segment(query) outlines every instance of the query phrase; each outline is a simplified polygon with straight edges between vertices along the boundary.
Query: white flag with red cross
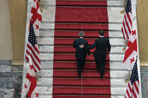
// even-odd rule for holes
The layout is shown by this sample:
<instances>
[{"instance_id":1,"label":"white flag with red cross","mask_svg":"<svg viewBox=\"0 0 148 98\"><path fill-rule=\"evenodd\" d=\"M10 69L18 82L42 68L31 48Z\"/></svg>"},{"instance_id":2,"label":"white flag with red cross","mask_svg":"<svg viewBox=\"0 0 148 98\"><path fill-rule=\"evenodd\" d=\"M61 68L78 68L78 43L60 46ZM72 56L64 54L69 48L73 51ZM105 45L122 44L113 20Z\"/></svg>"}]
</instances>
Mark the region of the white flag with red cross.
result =
<instances>
[{"instance_id":1,"label":"white flag with red cross","mask_svg":"<svg viewBox=\"0 0 148 98\"><path fill-rule=\"evenodd\" d=\"M31 12L30 23L30 25L32 21L34 30L36 36L39 36L39 26L42 20L41 9L40 11L39 2L41 0L32 0L31 5Z\"/></svg>"},{"instance_id":2,"label":"white flag with red cross","mask_svg":"<svg viewBox=\"0 0 148 98\"><path fill-rule=\"evenodd\" d=\"M29 58L30 60L29 59L29 64L26 64L25 66L27 71L26 72L24 81L23 86L23 90L22 95L23 97L21 98L27 98L25 97L30 98L38 98L37 83L35 73L34 66L32 64L31 58Z\"/></svg>"},{"instance_id":3,"label":"white flag with red cross","mask_svg":"<svg viewBox=\"0 0 148 98\"><path fill-rule=\"evenodd\" d=\"M136 62L137 50L137 31L134 29L133 29L129 37L128 43L127 44L127 48L126 48L124 57L123 64L128 70L132 70L134 65L135 60Z\"/></svg>"}]
</instances>

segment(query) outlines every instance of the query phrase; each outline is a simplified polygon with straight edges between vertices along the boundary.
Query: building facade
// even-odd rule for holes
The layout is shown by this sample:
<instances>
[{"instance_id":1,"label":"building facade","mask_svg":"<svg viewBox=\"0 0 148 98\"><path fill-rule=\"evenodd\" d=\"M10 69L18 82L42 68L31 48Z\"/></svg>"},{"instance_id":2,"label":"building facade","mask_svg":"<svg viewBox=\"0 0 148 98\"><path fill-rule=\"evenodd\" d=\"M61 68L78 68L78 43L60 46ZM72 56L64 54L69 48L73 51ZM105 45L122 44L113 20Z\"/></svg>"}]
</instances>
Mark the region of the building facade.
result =
<instances>
[{"instance_id":1,"label":"building facade","mask_svg":"<svg viewBox=\"0 0 148 98\"><path fill-rule=\"evenodd\" d=\"M2 96L5 98L17 98L11 96L17 96L13 93L14 91L18 93L18 98L19 98L19 89L15 89L18 88L19 88L21 84L21 76L23 68L24 49L25 39L26 22L27 16L27 0L2 0L0 4L0 11L2 15L0 17L1 21L0 26L0 69L1 83L6 83L5 87L1 85L1 91L0 96ZM147 30L148 32L147 24L148 26L148 21L147 17L148 15L148 11L144 10L148 7L147 5L148 1L146 0L138 0L137 3L137 17L139 46L140 60L141 75L142 83L142 90L143 96L147 96L147 92L146 89L148 89L148 87L146 88L147 82L148 80L145 78L148 78L148 53L147 48L148 50L148 43L147 45L148 38L147 40L148 35ZM123 2L123 0L119 0L122 2ZM40 0L43 1L47 1L45 0ZM5 90L2 89L5 88ZM45 4L40 4L43 5ZM18 81L13 81L16 80ZM142 97L145 98L147 97Z\"/></svg>"}]
</instances>

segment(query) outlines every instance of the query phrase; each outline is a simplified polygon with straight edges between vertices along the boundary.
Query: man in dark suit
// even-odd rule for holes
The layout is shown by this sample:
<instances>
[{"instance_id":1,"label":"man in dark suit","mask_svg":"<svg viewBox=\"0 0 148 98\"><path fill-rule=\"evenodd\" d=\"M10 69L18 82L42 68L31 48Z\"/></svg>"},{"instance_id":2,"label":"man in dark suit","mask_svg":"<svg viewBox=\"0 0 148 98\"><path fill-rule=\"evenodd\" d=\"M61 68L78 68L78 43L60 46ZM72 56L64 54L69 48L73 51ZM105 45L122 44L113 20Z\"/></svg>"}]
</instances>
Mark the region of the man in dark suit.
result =
<instances>
[{"instance_id":1,"label":"man in dark suit","mask_svg":"<svg viewBox=\"0 0 148 98\"><path fill-rule=\"evenodd\" d=\"M90 53L89 49L83 48L78 47L83 44L84 46L88 46L88 44L87 40L86 40L82 37L84 37L84 33L82 30L79 34L79 36L80 38L74 40L73 45L74 48L76 48L75 55L77 62L77 69L79 78L81 78L81 72L84 66L85 62L86 54L90 54Z\"/></svg>"},{"instance_id":2,"label":"man in dark suit","mask_svg":"<svg viewBox=\"0 0 148 98\"><path fill-rule=\"evenodd\" d=\"M95 52L93 53L97 67L97 69L99 72L101 76L101 78L103 78L105 66L105 64L107 52L108 50L110 53L111 48L110 44L109 39L104 37L104 30L100 30L99 32L100 38L96 39L93 45L91 46L85 47L84 45L84 49L85 48L89 49L96 48ZM79 47L82 48L83 48L83 45L81 46Z\"/></svg>"}]
</instances>

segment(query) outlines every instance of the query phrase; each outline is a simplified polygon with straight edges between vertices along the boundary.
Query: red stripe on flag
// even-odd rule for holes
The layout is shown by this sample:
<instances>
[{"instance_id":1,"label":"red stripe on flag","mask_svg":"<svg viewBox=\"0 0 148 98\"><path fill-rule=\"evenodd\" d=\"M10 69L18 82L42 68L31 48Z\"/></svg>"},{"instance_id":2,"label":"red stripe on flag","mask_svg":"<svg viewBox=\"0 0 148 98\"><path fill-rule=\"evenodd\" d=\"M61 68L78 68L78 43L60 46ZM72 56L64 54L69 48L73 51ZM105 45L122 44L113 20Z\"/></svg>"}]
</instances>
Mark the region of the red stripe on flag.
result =
<instances>
[{"instance_id":1,"label":"red stripe on flag","mask_svg":"<svg viewBox=\"0 0 148 98\"><path fill-rule=\"evenodd\" d=\"M128 32L125 25L125 22L123 20L123 26L124 32L123 33L125 37L125 38L129 39L129 37Z\"/></svg>"},{"instance_id":2,"label":"red stripe on flag","mask_svg":"<svg viewBox=\"0 0 148 98\"><path fill-rule=\"evenodd\" d=\"M123 21L123 25L121 29L121 30L123 34L123 38L124 36L125 40L128 40L129 38L129 34L131 34L132 22L131 18L132 20L130 13L131 15L130 11L129 13L125 13Z\"/></svg>"},{"instance_id":3,"label":"red stripe on flag","mask_svg":"<svg viewBox=\"0 0 148 98\"><path fill-rule=\"evenodd\" d=\"M131 18L130 13L125 14L127 15L129 21L131 26L132 26L132 22Z\"/></svg>"},{"instance_id":4,"label":"red stripe on flag","mask_svg":"<svg viewBox=\"0 0 148 98\"><path fill-rule=\"evenodd\" d=\"M35 50L35 46L30 46L29 42L27 45L28 49L30 49L30 50L35 58L36 58L39 63L40 63L40 60L38 56L39 56L39 53L35 53L35 52L39 52Z\"/></svg>"},{"instance_id":5,"label":"red stripe on flag","mask_svg":"<svg viewBox=\"0 0 148 98\"><path fill-rule=\"evenodd\" d=\"M127 14L126 13L125 21L128 33L128 36L130 34L131 30L131 25L127 22L130 22L128 20L130 19L126 17L129 15Z\"/></svg>"},{"instance_id":6,"label":"red stripe on flag","mask_svg":"<svg viewBox=\"0 0 148 98\"><path fill-rule=\"evenodd\" d=\"M125 35L124 33L123 33L124 40L125 38L126 40ZM124 31L123 27L121 30L123 32L124 32Z\"/></svg>"},{"instance_id":7,"label":"red stripe on flag","mask_svg":"<svg viewBox=\"0 0 148 98\"><path fill-rule=\"evenodd\" d=\"M33 63L34 66L38 68L36 69L35 67L36 71L39 70L40 70L40 68L33 58L32 55L31 56Z\"/></svg>"},{"instance_id":8,"label":"red stripe on flag","mask_svg":"<svg viewBox=\"0 0 148 98\"><path fill-rule=\"evenodd\" d=\"M138 93L139 92L139 88L138 87L137 82L134 82L135 93L136 91Z\"/></svg>"},{"instance_id":9,"label":"red stripe on flag","mask_svg":"<svg viewBox=\"0 0 148 98\"><path fill-rule=\"evenodd\" d=\"M40 66L40 62L39 62L34 59L37 59L33 56L35 55L31 55L33 54L28 51L29 47L27 50L26 48L26 54L28 54L28 56L31 56L33 63L33 64L35 71L36 72L41 69Z\"/></svg>"}]
</instances>

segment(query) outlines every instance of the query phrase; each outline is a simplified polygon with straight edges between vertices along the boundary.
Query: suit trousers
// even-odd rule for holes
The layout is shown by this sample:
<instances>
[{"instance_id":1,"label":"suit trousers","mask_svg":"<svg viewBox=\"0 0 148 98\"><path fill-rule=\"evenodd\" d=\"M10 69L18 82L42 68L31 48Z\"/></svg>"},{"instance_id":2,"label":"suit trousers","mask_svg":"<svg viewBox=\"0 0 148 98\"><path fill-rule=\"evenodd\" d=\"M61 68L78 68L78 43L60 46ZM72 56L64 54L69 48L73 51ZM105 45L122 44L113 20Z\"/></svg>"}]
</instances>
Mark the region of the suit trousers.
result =
<instances>
[{"instance_id":1,"label":"suit trousers","mask_svg":"<svg viewBox=\"0 0 148 98\"><path fill-rule=\"evenodd\" d=\"M100 73L100 77L103 78L105 67L105 65L106 57L102 57L100 58L95 58L95 60L97 67L98 72Z\"/></svg>"},{"instance_id":2,"label":"suit trousers","mask_svg":"<svg viewBox=\"0 0 148 98\"><path fill-rule=\"evenodd\" d=\"M85 59L77 59L77 70L79 78L81 78L81 73L85 63Z\"/></svg>"}]
</instances>

